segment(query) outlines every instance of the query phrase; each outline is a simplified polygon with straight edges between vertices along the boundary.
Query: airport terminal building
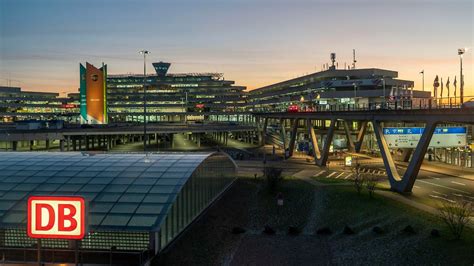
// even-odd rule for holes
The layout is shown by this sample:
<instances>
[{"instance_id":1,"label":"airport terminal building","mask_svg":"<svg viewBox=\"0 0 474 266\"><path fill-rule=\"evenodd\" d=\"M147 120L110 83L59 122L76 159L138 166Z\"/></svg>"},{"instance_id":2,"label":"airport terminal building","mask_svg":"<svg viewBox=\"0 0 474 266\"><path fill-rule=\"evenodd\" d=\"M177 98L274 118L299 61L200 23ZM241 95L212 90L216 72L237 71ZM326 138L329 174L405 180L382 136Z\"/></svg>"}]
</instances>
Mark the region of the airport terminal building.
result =
<instances>
[{"instance_id":1,"label":"airport terminal building","mask_svg":"<svg viewBox=\"0 0 474 266\"><path fill-rule=\"evenodd\" d=\"M383 107L392 108L409 108L421 105L428 105L432 94L428 91L413 90L414 82L406 80L397 79L398 73L394 71L374 68L364 69L338 69L334 66L327 70L284 81L256 89L249 92L249 110L257 112L264 111L289 111L290 106L296 111L341 110L345 109L362 108L378 109Z\"/></svg>"},{"instance_id":2,"label":"airport terminal building","mask_svg":"<svg viewBox=\"0 0 474 266\"><path fill-rule=\"evenodd\" d=\"M198 121L206 120L215 121L219 120L234 121L243 120L246 104L245 86L236 86L234 81L225 80L222 73L194 73L172 74L168 73L171 63L159 62L152 64L156 73L144 76L135 74L129 74L107 75L106 82L106 110L109 122L144 122L144 103L146 99L147 122L158 122L162 121L171 122ZM69 94L71 98L77 105L80 101L80 94ZM146 97L144 91L144 83L146 87Z\"/></svg>"}]
</instances>

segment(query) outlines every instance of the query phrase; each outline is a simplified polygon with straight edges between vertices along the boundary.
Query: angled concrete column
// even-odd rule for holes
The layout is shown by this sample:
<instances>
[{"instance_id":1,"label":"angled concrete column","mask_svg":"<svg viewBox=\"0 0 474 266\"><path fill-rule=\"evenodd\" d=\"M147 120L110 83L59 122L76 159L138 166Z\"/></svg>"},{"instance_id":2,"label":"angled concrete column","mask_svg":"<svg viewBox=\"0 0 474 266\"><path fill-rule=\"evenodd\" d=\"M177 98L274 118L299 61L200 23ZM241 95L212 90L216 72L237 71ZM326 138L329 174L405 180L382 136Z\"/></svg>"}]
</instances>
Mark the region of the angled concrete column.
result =
<instances>
[{"instance_id":1,"label":"angled concrete column","mask_svg":"<svg viewBox=\"0 0 474 266\"><path fill-rule=\"evenodd\" d=\"M351 132L348 124L346 120L344 120L343 123L345 133L347 141L347 146L349 151L353 152L355 151L355 147L354 142L351 136Z\"/></svg>"},{"instance_id":2,"label":"angled concrete column","mask_svg":"<svg viewBox=\"0 0 474 266\"><path fill-rule=\"evenodd\" d=\"M365 135L368 122L366 121L362 121L362 123L357 136L357 140L356 140L354 148L356 153L359 153L361 149L363 141Z\"/></svg>"},{"instance_id":3,"label":"angled concrete column","mask_svg":"<svg viewBox=\"0 0 474 266\"><path fill-rule=\"evenodd\" d=\"M285 151L287 147L286 132L285 121L284 119L280 119L280 137L282 141L283 145L283 150L285 153Z\"/></svg>"},{"instance_id":4,"label":"angled concrete column","mask_svg":"<svg viewBox=\"0 0 474 266\"><path fill-rule=\"evenodd\" d=\"M320 151L319 147L316 134L310 120L308 118L307 122L307 126L315 155L315 161L316 165L321 166L325 166L327 162L329 154L329 148L332 142L332 141L334 134L335 127L337 120L335 119L331 119L331 121L329 129L326 136L326 139L323 145L323 149L321 150Z\"/></svg>"},{"instance_id":5,"label":"angled concrete column","mask_svg":"<svg viewBox=\"0 0 474 266\"><path fill-rule=\"evenodd\" d=\"M392 190L402 193L407 193L411 192L425 155L437 123L433 121L427 122L420 140L415 149L411 160L403 176L398 173L397 169L384 136L380 121L374 121L373 124L374 130L387 173Z\"/></svg>"},{"instance_id":6,"label":"angled concrete column","mask_svg":"<svg viewBox=\"0 0 474 266\"><path fill-rule=\"evenodd\" d=\"M296 139L298 126L299 120L300 119L293 119L292 123L292 127L290 135L289 152L289 156L290 158L293 154L295 146Z\"/></svg>"}]
</instances>

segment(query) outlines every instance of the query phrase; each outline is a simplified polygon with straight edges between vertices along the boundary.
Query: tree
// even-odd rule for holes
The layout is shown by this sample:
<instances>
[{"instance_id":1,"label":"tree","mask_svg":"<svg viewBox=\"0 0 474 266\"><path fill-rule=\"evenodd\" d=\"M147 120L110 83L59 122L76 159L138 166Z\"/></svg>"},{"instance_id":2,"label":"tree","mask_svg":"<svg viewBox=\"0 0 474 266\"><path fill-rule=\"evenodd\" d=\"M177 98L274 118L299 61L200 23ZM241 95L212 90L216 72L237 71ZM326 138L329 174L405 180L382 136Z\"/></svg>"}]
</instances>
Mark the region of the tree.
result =
<instances>
[{"instance_id":1,"label":"tree","mask_svg":"<svg viewBox=\"0 0 474 266\"><path fill-rule=\"evenodd\" d=\"M448 227L451 232L456 239L460 239L463 231L466 226L471 222L470 218L474 213L474 207L472 202L465 200L461 200L457 201L449 202L444 202L439 209L439 213L440 217Z\"/></svg>"},{"instance_id":2,"label":"tree","mask_svg":"<svg viewBox=\"0 0 474 266\"><path fill-rule=\"evenodd\" d=\"M372 175L368 175L366 178L365 183L366 183L366 187L369 193L370 198L373 198L373 194L375 190L377 183L377 179L376 177Z\"/></svg>"},{"instance_id":3,"label":"tree","mask_svg":"<svg viewBox=\"0 0 474 266\"><path fill-rule=\"evenodd\" d=\"M359 195L363 187L364 181L363 175L360 168L361 168L359 163L356 163L352 169L352 170L354 174L354 187Z\"/></svg>"},{"instance_id":4,"label":"tree","mask_svg":"<svg viewBox=\"0 0 474 266\"><path fill-rule=\"evenodd\" d=\"M267 185L270 192L273 193L275 192L278 185L283 178L282 177L282 169L270 166L266 166L263 170L264 177L265 177L267 181Z\"/></svg>"}]
</instances>

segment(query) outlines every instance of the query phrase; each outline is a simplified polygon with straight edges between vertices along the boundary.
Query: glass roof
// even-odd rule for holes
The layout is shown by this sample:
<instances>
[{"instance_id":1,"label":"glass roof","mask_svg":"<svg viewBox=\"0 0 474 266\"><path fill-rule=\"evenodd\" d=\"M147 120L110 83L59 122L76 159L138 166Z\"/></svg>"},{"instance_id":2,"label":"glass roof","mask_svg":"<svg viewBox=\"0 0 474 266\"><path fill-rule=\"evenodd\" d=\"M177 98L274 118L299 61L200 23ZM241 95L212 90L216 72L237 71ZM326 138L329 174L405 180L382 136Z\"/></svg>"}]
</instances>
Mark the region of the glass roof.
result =
<instances>
[{"instance_id":1,"label":"glass roof","mask_svg":"<svg viewBox=\"0 0 474 266\"><path fill-rule=\"evenodd\" d=\"M77 152L66 153L44 152L6 152L0 154L0 227L26 227L26 213L28 197L34 195L81 195L87 200L89 230L111 230L115 229L137 231L145 230L150 231L155 231L165 217L172 203L183 186L195 170L212 153L152 153L147 155L143 154L98 154L90 155Z\"/></svg>"}]
</instances>

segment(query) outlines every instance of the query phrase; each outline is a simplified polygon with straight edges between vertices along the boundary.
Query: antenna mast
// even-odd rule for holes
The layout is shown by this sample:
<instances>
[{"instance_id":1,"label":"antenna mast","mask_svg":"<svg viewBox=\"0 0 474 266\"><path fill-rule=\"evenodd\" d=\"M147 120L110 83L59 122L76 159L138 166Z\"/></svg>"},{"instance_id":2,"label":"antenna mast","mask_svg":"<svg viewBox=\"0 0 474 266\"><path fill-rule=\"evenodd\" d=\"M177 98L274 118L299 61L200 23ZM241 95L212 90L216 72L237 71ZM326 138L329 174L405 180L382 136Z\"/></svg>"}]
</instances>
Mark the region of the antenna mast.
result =
<instances>
[{"instance_id":1,"label":"antenna mast","mask_svg":"<svg viewBox=\"0 0 474 266\"><path fill-rule=\"evenodd\" d=\"M356 61L357 63L356 58L356 52L354 48L353 50L353 60L352 69L355 69L356 67Z\"/></svg>"}]
</instances>

